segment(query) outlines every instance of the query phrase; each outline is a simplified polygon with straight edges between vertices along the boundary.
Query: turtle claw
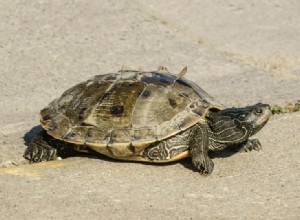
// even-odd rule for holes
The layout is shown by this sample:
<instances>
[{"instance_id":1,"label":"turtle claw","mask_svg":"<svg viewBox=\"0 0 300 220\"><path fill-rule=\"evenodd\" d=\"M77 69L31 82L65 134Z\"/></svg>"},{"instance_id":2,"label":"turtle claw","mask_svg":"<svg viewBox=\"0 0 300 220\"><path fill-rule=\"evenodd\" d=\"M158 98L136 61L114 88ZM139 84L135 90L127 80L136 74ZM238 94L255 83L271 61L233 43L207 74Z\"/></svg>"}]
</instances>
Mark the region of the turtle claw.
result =
<instances>
[{"instance_id":1,"label":"turtle claw","mask_svg":"<svg viewBox=\"0 0 300 220\"><path fill-rule=\"evenodd\" d=\"M262 148L261 144L258 139L250 139L252 140L248 140L239 150L239 152L249 152L253 150L259 151L263 149Z\"/></svg>"},{"instance_id":2,"label":"turtle claw","mask_svg":"<svg viewBox=\"0 0 300 220\"><path fill-rule=\"evenodd\" d=\"M39 162L52 160L55 159L57 150L53 148L42 146L44 147L42 147L34 145L27 148L23 156L31 163L35 163Z\"/></svg>"},{"instance_id":3,"label":"turtle claw","mask_svg":"<svg viewBox=\"0 0 300 220\"><path fill-rule=\"evenodd\" d=\"M207 156L201 155L195 158L192 158L192 162L194 166L201 175L206 176L210 175L212 172L214 168L214 165L213 161Z\"/></svg>"}]
</instances>

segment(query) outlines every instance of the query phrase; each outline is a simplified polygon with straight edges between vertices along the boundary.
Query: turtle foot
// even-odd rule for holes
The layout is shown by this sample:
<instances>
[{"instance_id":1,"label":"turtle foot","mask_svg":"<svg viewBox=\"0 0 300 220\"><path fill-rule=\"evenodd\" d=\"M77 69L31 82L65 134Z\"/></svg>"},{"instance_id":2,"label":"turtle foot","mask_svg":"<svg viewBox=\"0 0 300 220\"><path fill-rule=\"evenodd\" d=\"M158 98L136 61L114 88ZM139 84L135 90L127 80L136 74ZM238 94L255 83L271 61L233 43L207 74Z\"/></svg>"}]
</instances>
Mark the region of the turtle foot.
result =
<instances>
[{"instance_id":1,"label":"turtle foot","mask_svg":"<svg viewBox=\"0 0 300 220\"><path fill-rule=\"evenodd\" d=\"M236 151L240 152L249 152L253 150L259 151L262 150L262 147L258 139L252 139L248 140L244 145L241 145L243 146Z\"/></svg>"},{"instance_id":2,"label":"turtle foot","mask_svg":"<svg viewBox=\"0 0 300 220\"><path fill-rule=\"evenodd\" d=\"M211 174L214 168L214 164L212 160L207 156L201 155L198 156L193 158L192 157L192 162L194 166L197 170L198 172L204 176L207 176Z\"/></svg>"},{"instance_id":3,"label":"turtle foot","mask_svg":"<svg viewBox=\"0 0 300 220\"><path fill-rule=\"evenodd\" d=\"M39 162L52 160L56 159L56 156L57 150L49 145L46 140L45 135L46 132L43 131L37 135L31 142L29 146L25 151L23 157L33 163Z\"/></svg>"}]
</instances>

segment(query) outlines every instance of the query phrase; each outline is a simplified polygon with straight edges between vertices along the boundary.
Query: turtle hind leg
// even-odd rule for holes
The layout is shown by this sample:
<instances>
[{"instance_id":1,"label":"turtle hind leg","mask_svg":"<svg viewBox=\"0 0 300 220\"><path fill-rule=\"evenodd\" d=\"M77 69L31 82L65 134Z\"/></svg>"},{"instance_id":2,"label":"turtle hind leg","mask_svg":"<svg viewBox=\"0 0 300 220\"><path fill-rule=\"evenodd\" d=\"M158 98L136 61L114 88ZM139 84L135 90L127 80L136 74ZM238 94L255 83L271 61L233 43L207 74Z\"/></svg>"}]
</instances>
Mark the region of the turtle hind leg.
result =
<instances>
[{"instance_id":1,"label":"turtle hind leg","mask_svg":"<svg viewBox=\"0 0 300 220\"><path fill-rule=\"evenodd\" d=\"M51 139L51 137L43 130L35 137L32 140L29 145L29 146L25 151L23 156L25 158L31 162L36 162L47 161L56 159L57 155L57 150L50 145Z\"/></svg>"},{"instance_id":2,"label":"turtle hind leg","mask_svg":"<svg viewBox=\"0 0 300 220\"><path fill-rule=\"evenodd\" d=\"M42 130L41 132L37 134L37 136L33 138L29 146L25 151L23 156L28 160L33 163L37 162L54 160L58 157L66 157L73 154L73 148L72 144L66 143L62 141L56 139L47 134L46 130Z\"/></svg>"}]
</instances>

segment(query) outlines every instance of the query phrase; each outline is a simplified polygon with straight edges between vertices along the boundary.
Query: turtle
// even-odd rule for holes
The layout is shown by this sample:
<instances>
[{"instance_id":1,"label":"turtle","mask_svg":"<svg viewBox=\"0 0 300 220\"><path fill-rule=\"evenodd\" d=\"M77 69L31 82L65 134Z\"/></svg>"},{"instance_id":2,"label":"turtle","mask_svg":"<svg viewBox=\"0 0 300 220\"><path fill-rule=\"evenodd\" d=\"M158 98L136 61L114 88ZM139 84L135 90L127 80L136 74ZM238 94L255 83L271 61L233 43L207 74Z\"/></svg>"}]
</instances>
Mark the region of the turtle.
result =
<instances>
[{"instance_id":1,"label":"turtle","mask_svg":"<svg viewBox=\"0 0 300 220\"><path fill-rule=\"evenodd\" d=\"M102 75L97 75L86 81L78 84L65 91L61 96L53 101L40 112L40 122L43 128L31 141L23 156L32 163L37 162L53 160L74 155L75 152L98 153L120 160L160 163L175 161L185 158L190 158L191 168L203 175L210 175L214 168L214 164L208 153L210 151L217 151L229 148L239 151L261 150L261 145L258 139L248 139L258 132L267 122L271 115L270 105L261 103L237 108L233 107L225 108L195 83L184 77L187 70L186 66L179 74L172 74L164 67L160 67L155 71L125 70Z\"/></svg>"}]
</instances>

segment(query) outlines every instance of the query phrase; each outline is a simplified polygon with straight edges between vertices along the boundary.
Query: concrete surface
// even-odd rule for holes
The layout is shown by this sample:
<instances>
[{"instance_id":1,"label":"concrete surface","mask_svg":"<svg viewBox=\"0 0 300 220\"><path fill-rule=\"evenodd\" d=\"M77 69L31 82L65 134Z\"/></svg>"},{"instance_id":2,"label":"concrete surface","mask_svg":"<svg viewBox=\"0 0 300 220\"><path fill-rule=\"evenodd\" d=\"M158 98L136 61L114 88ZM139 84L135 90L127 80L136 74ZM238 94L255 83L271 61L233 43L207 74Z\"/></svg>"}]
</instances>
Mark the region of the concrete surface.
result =
<instances>
[{"instance_id":1,"label":"concrete surface","mask_svg":"<svg viewBox=\"0 0 300 220\"><path fill-rule=\"evenodd\" d=\"M119 70L124 65L151 71L161 65L167 66L170 71L176 73L188 65L188 78L193 80L226 106L240 106L260 102L283 105L300 100L300 46L299 41L300 1L241 1L193 0L171 1L145 0L99 1L19 1L0 1L0 167L0 216L4 219L193 219L300 219L300 173L299 168L300 148L300 112L273 116L267 125L257 136L262 141L263 151L240 154L214 154L215 169L211 176L205 178L190 170L189 160L160 166L115 161L102 157L76 157L58 161L29 165L22 157L26 145L39 130L38 123L38 111L71 86L95 75Z\"/></svg>"}]
</instances>

